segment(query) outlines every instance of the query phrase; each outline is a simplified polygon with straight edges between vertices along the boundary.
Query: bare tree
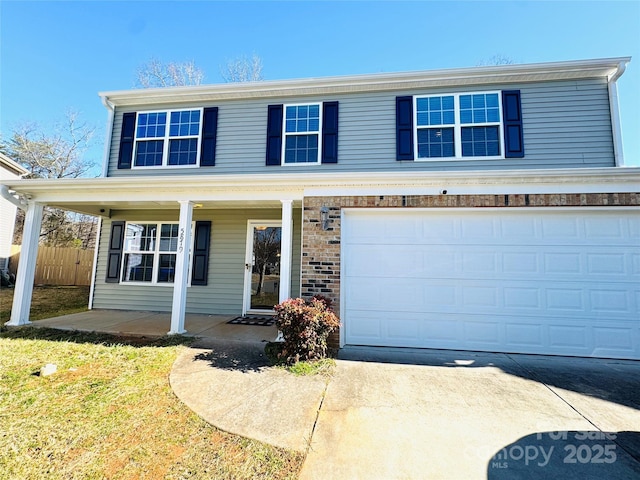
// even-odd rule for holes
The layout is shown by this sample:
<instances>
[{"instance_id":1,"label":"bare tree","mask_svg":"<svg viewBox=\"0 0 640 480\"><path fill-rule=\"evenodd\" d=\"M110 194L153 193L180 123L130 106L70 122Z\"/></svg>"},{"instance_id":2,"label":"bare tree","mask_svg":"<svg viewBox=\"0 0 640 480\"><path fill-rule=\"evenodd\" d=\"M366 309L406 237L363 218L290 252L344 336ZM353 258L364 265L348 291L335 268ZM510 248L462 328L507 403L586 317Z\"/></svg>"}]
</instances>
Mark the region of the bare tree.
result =
<instances>
[{"instance_id":1,"label":"bare tree","mask_svg":"<svg viewBox=\"0 0 640 480\"><path fill-rule=\"evenodd\" d=\"M475 66L491 66L508 65L518 63L510 57L502 54L495 54L487 59L479 61Z\"/></svg>"},{"instance_id":2,"label":"bare tree","mask_svg":"<svg viewBox=\"0 0 640 480\"><path fill-rule=\"evenodd\" d=\"M136 73L136 86L140 88L148 88L177 86L200 85L204 78L204 74L202 70L196 66L193 60L185 62L172 62L164 63L156 58L152 58L140 67L139 67Z\"/></svg>"},{"instance_id":3,"label":"bare tree","mask_svg":"<svg viewBox=\"0 0 640 480\"><path fill-rule=\"evenodd\" d=\"M88 175L96 164L85 156L91 146L95 128L81 121L78 112L68 111L64 121L56 125L52 133L47 133L34 123L19 126L8 140L0 140L0 151L30 170L29 178L76 178ZM43 243L52 246L77 246L88 248L94 246L97 220L93 217L71 213L63 210L47 207L45 209L40 237ZM24 223L24 211L19 209L16 216L13 243L21 243Z\"/></svg>"},{"instance_id":4,"label":"bare tree","mask_svg":"<svg viewBox=\"0 0 640 480\"><path fill-rule=\"evenodd\" d=\"M220 73L225 82L229 83L240 82L250 82L263 80L262 70L263 66L261 57L254 53L251 57L248 57L243 55L227 61L223 67L220 67Z\"/></svg>"},{"instance_id":5,"label":"bare tree","mask_svg":"<svg viewBox=\"0 0 640 480\"><path fill-rule=\"evenodd\" d=\"M74 178L85 176L96 164L86 158L85 154L91 145L95 129L80 121L78 112L68 111L65 117L65 121L55 127L53 133L47 134L35 123L25 124L18 127L13 134L2 146L2 152L30 170L29 178Z\"/></svg>"}]
</instances>

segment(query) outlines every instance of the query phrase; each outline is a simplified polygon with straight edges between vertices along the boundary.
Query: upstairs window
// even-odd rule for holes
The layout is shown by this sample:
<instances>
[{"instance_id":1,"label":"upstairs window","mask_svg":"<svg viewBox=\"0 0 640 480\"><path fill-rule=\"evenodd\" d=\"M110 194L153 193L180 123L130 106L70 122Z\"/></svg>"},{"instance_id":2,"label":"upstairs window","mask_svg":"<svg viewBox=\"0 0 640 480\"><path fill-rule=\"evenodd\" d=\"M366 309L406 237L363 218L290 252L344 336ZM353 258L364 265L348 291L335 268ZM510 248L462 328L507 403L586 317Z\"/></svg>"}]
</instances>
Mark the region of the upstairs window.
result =
<instances>
[{"instance_id":1,"label":"upstairs window","mask_svg":"<svg viewBox=\"0 0 640 480\"><path fill-rule=\"evenodd\" d=\"M307 105L285 105L284 140L284 149L283 164L300 164L319 163L320 155L320 136L321 114L320 104L309 104Z\"/></svg>"},{"instance_id":2,"label":"upstairs window","mask_svg":"<svg viewBox=\"0 0 640 480\"><path fill-rule=\"evenodd\" d=\"M457 94L434 96L419 96L415 98L415 115L416 121L415 142L418 159L445 158L478 158L503 157L501 104L499 92L482 92L484 93Z\"/></svg>"},{"instance_id":3,"label":"upstairs window","mask_svg":"<svg viewBox=\"0 0 640 480\"><path fill-rule=\"evenodd\" d=\"M294 104L284 105L280 104L268 106L267 117L266 166L306 165L333 164L338 163L338 133L339 123L338 119L339 103L335 101L328 101L320 103Z\"/></svg>"},{"instance_id":4,"label":"upstairs window","mask_svg":"<svg viewBox=\"0 0 640 480\"><path fill-rule=\"evenodd\" d=\"M141 112L137 114L135 137L134 167L191 166L197 166L198 162L201 130L201 123L202 109L188 110L161 112Z\"/></svg>"}]
</instances>

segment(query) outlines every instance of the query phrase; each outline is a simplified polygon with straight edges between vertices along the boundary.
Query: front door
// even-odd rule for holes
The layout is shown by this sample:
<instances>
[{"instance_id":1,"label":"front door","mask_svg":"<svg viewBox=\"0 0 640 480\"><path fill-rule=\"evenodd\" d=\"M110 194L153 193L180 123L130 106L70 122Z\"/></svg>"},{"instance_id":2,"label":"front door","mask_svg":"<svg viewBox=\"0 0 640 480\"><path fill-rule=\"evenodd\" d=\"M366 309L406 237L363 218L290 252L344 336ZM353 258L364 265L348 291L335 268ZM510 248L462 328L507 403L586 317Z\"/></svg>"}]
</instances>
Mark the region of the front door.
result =
<instances>
[{"instance_id":1,"label":"front door","mask_svg":"<svg viewBox=\"0 0 640 480\"><path fill-rule=\"evenodd\" d=\"M273 306L279 303L280 269L281 235L281 221L255 221L251 220L248 224L247 246L245 262L245 282L243 315L249 313L264 313L273 311Z\"/></svg>"}]
</instances>

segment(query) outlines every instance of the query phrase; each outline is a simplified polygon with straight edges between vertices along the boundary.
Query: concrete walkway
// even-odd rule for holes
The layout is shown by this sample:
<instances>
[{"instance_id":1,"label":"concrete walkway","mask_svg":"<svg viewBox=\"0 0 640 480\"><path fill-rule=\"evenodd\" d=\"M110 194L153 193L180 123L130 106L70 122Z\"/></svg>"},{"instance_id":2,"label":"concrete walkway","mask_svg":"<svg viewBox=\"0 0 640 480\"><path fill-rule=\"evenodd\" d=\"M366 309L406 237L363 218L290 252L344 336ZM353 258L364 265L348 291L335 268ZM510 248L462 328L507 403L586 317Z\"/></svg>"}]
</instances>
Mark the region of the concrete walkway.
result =
<instances>
[{"instance_id":1,"label":"concrete walkway","mask_svg":"<svg viewBox=\"0 0 640 480\"><path fill-rule=\"evenodd\" d=\"M171 386L180 400L210 423L223 430L291 450L306 452L328 381L323 376L312 376L300 377L292 375L283 369L270 367L264 352L265 343L228 341L210 339L201 340L185 351L176 361L170 375Z\"/></svg>"},{"instance_id":2,"label":"concrete walkway","mask_svg":"<svg viewBox=\"0 0 640 480\"><path fill-rule=\"evenodd\" d=\"M32 325L66 330L95 331L118 335L128 335L158 337L166 335L170 329L171 314L167 312L135 311L127 310L105 310L95 309L84 312L47 319L34 321ZM277 336L277 328L273 326L252 326L228 324L236 315L223 315L193 314L187 313L185 319L186 335L207 338L211 337L222 340L258 342L273 341Z\"/></svg>"},{"instance_id":3,"label":"concrete walkway","mask_svg":"<svg viewBox=\"0 0 640 480\"><path fill-rule=\"evenodd\" d=\"M176 361L170 379L174 391L190 408L221 429L289 449L308 451L300 479L404 479L601 478L640 479L640 362L429 350L343 348L333 377L328 382L322 377L298 377L267 365L261 344L238 342L206 342L189 349Z\"/></svg>"}]
</instances>

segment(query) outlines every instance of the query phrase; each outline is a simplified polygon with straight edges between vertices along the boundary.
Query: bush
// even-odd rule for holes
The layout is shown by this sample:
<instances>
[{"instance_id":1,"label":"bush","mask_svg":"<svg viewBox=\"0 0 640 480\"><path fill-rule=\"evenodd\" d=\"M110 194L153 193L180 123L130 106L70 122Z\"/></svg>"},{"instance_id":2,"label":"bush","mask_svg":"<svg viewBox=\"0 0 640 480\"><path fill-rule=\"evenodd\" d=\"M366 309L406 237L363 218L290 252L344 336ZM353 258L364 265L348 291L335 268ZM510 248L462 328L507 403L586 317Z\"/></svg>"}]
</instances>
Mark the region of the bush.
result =
<instances>
[{"instance_id":1,"label":"bush","mask_svg":"<svg viewBox=\"0 0 640 480\"><path fill-rule=\"evenodd\" d=\"M284 340L281 350L278 355L280 360L292 365L299 361L316 360L326 358L327 348L327 339L330 333L337 329L340 325L339 320L331 308L331 300L318 295L307 301L301 298L289 299L275 306L275 324L282 333Z\"/></svg>"}]
</instances>

